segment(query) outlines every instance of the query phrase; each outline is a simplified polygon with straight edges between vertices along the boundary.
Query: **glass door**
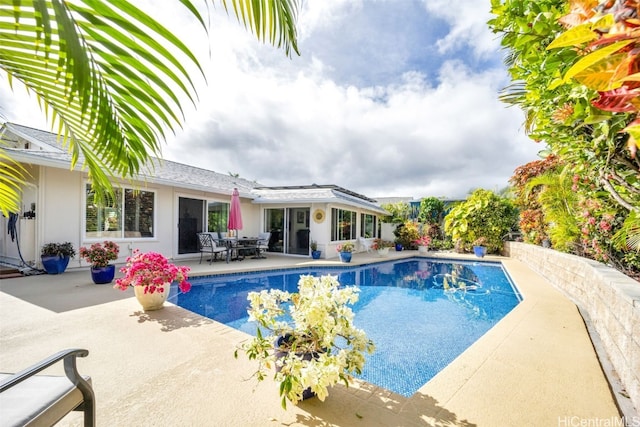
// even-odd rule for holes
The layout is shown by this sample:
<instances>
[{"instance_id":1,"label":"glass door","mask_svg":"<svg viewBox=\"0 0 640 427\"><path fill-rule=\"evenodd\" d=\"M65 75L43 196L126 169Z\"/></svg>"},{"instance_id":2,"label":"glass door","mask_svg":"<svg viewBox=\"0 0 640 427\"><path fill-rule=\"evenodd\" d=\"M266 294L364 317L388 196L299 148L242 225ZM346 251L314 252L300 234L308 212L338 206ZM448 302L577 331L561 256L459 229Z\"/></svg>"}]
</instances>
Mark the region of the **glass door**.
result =
<instances>
[{"instance_id":1,"label":"glass door","mask_svg":"<svg viewBox=\"0 0 640 427\"><path fill-rule=\"evenodd\" d=\"M265 231L271 232L271 237L268 251L309 256L309 236L310 232L309 228L310 212L310 208L276 208L274 209L265 209Z\"/></svg>"},{"instance_id":2,"label":"glass door","mask_svg":"<svg viewBox=\"0 0 640 427\"><path fill-rule=\"evenodd\" d=\"M265 231L272 233L268 245L268 252L277 252L284 253L284 232L285 210L281 208L277 209L265 209Z\"/></svg>"},{"instance_id":3,"label":"glass door","mask_svg":"<svg viewBox=\"0 0 640 427\"><path fill-rule=\"evenodd\" d=\"M197 233L202 232L204 223L206 202L205 200L179 197L178 228L178 254L199 253Z\"/></svg>"},{"instance_id":4,"label":"glass door","mask_svg":"<svg viewBox=\"0 0 640 427\"><path fill-rule=\"evenodd\" d=\"M308 256L310 252L309 245L309 237L310 233L309 224L310 208L287 208L288 226L287 253Z\"/></svg>"}]
</instances>

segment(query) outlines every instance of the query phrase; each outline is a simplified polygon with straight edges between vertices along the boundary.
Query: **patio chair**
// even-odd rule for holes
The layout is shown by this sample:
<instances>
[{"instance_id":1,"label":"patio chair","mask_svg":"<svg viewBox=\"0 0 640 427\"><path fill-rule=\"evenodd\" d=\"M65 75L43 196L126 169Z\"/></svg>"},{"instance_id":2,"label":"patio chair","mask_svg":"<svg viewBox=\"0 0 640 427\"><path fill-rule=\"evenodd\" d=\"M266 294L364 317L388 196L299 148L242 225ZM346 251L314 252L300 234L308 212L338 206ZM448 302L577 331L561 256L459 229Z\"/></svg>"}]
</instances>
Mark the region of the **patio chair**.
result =
<instances>
[{"instance_id":1,"label":"patio chair","mask_svg":"<svg viewBox=\"0 0 640 427\"><path fill-rule=\"evenodd\" d=\"M256 257L259 258L266 258L263 254L264 252L268 250L271 237L271 232L263 232L265 233L261 233L258 235L257 248L257 252Z\"/></svg>"},{"instance_id":2,"label":"patio chair","mask_svg":"<svg viewBox=\"0 0 640 427\"><path fill-rule=\"evenodd\" d=\"M88 356L88 350L80 349L67 349L59 352L26 369L14 374L0 373L0 411L1 415L0 426L50 426L55 424L72 411L84 411L84 427L95 426L95 398L91 383L91 378L87 376L80 376L76 367L76 357L84 357ZM41 371L59 362L63 360L65 376L43 375L35 375Z\"/></svg>"},{"instance_id":3,"label":"patio chair","mask_svg":"<svg viewBox=\"0 0 640 427\"><path fill-rule=\"evenodd\" d=\"M361 236L359 237L358 238L358 242L360 246L361 246L363 251L370 252L372 251L371 246L372 248L372 242L371 240Z\"/></svg>"},{"instance_id":4,"label":"patio chair","mask_svg":"<svg viewBox=\"0 0 640 427\"><path fill-rule=\"evenodd\" d=\"M224 246L218 246L210 233L197 233L198 235L199 250L201 255L200 258L200 265L205 253L210 255L209 264L211 264L218 254L226 253L226 261L229 262L229 251L228 247Z\"/></svg>"}]
</instances>

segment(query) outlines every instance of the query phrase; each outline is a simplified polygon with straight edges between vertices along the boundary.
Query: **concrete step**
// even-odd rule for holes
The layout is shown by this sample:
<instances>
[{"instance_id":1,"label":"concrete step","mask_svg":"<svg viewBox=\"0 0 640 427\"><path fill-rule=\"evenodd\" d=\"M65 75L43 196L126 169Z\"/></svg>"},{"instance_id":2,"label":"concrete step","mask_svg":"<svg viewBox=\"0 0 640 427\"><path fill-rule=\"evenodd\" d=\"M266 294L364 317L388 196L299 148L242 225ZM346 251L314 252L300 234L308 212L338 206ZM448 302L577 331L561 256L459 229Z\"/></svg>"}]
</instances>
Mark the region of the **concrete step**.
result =
<instances>
[{"instance_id":1,"label":"concrete step","mask_svg":"<svg viewBox=\"0 0 640 427\"><path fill-rule=\"evenodd\" d=\"M23 277L22 273L17 269L16 268L0 266L0 279Z\"/></svg>"}]
</instances>

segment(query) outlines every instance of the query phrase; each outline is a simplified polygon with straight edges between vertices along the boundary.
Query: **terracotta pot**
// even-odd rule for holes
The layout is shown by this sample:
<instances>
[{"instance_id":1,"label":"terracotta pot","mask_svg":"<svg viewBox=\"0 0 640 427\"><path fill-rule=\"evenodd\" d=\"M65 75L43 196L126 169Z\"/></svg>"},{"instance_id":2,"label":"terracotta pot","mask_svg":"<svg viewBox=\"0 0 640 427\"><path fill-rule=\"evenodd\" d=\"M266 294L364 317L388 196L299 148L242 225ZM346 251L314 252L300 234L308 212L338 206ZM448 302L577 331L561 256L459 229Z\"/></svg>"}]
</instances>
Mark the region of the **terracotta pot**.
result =
<instances>
[{"instance_id":1,"label":"terracotta pot","mask_svg":"<svg viewBox=\"0 0 640 427\"><path fill-rule=\"evenodd\" d=\"M137 299L145 311L150 311L157 310L163 308L165 302L169 295L171 284L166 282L163 288L163 292L158 292L158 290L152 293L145 293L145 286L134 286L134 292Z\"/></svg>"}]
</instances>

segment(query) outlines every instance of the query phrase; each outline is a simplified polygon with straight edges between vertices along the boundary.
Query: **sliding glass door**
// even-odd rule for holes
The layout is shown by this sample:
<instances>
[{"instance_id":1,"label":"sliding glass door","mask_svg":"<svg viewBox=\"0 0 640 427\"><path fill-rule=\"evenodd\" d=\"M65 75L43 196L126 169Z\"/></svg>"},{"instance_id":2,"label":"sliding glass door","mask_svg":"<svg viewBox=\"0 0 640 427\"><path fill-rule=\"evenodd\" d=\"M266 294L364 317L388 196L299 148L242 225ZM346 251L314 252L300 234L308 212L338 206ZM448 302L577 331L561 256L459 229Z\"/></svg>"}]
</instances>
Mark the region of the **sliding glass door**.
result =
<instances>
[{"instance_id":1,"label":"sliding glass door","mask_svg":"<svg viewBox=\"0 0 640 427\"><path fill-rule=\"evenodd\" d=\"M197 233L203 231L203 227L205 223L204 216L206 201L204 200L179 197L178 228L178 254L199 253L198 244Z\"/></svg>"},{"instance_id":2,"label":"sliding glass door","mask_svg":"<svg viewBox=\"0 0 640 427\"><path fill-rule=\"evenodd\" d=\"M269 244L269 251L290 254L305 255L309 255L309 226L310 208L276 208L274 209L265 209L265 230L271 232L271 238Z\"/></svg>"}]
</instances>

